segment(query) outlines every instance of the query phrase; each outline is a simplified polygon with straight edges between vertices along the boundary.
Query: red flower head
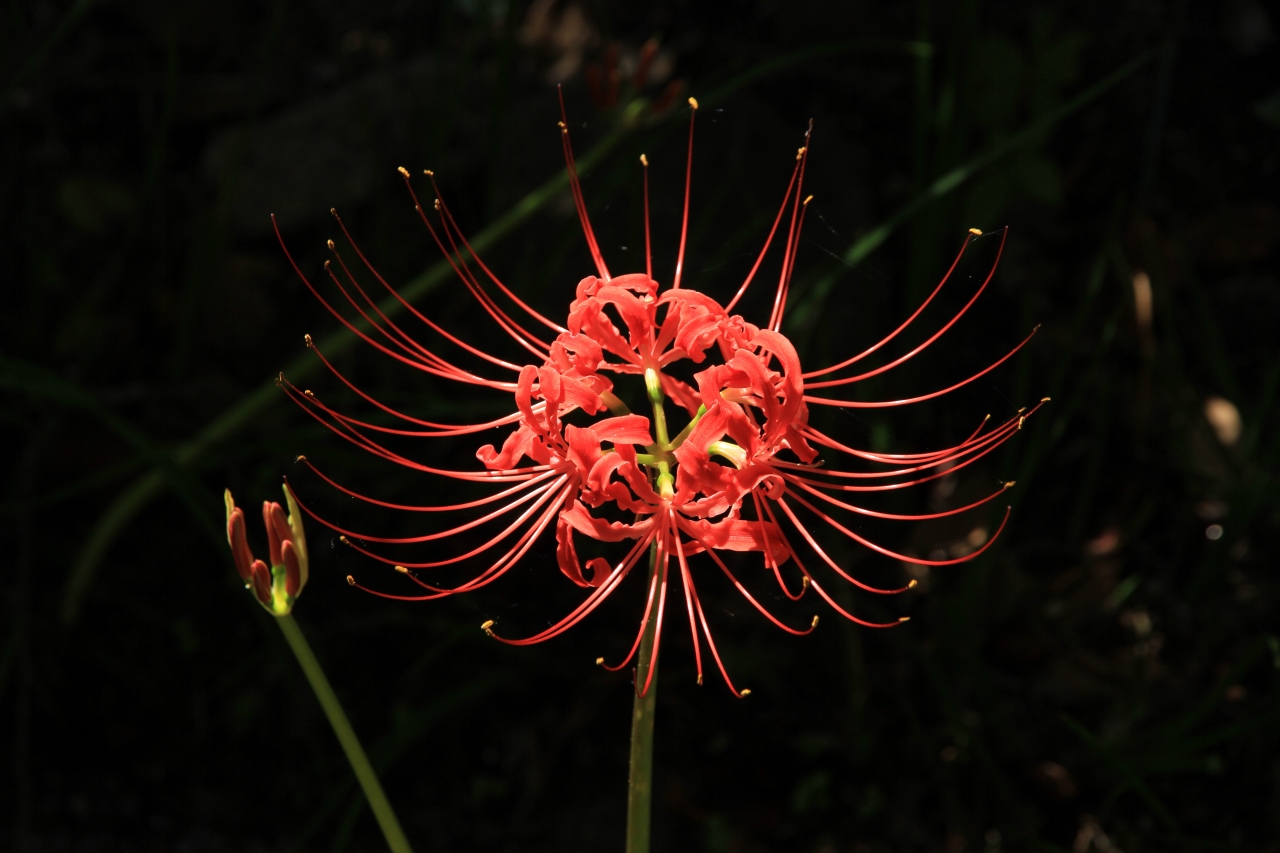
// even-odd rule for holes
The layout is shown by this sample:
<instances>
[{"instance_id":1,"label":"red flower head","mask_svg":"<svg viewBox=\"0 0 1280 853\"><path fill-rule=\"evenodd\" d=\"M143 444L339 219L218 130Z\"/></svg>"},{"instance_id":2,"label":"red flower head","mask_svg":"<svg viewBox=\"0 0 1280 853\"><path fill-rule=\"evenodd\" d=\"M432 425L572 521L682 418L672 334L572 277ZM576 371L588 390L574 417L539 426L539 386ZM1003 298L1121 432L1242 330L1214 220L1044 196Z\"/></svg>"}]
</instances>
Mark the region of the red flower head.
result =
<instances>
[{"instance_id":1,"label":"red flower head","mask_svg":"<svg viewBox=\"0 0 1280 853\"><path fill-rule=\"evenodd\" d=\"M995 268L960 312L921 345L888 364L850 376L847 370L894 339L920 314L947 281L945 277L921 307L885 340L838 364L805 373L793 344L780 332L800 229L808 201L800 197L808 146L799 150L784 200L754 267L727 305L681 284L694 134L691 118L681 239L673 279L666 290L654 279L649 248L647 161L644 156L646 272L616 276L610 274L588 218L565 123L560 124L570 186L596 273L580 280L563 326L535 312L501 282L473 251L442 201L435 201L436 224L417 206L421 219L461 280L490 317L531 359L522 366L475 349L402 300L402 305L441 339L507 374L494 380L462 368L410 336L377 307L339 254L325 267L338 290L373 329L363 332L329 304L298 270L307 287L354 333L387 355L422 372L515 395L515 413L472 426L434 423L405 415L370 397L323 361L355 393L412 428L388 428L344 415L284 380L281 386L309 413L344 438L386 460L442 477L495 484L495 492L478 500L443 506L397 506L355 494L306 463L327 482L361 501L418 512L454 512L493 507L480 517L413 539L360 536L320 518L356 549L394 567L427 592L413 596L374 592L393 599L431 599L480 588L506 573L552 527L560 571L587 592L581 603L561 620L528 638L499 637L487 621L484 630L510 645L538 643L563 633L596 609L650 551L654 558L640 631L628 655L611 670L629 665L649 624L655 624L655 662L670 585L679 586L702 681L701 639L737 696L716 649L694 579L702 570L720 571L765 618L792 634L807 634L818 623L792 628L770 613L736 576L720 551L756 552L789 599L813 591L846 619L875 628L898 624L866 622L835 603L816 576L828 570L869 593L900 593L916 584L882 590L854 578L825 551L797 510L876 552L909 563L938 567L971 559L995 541L957 559L926 560L895 552L858 534L842 519L851 515L914 520L954 515L993 500L1004 488L968 506L925 515L899 515L868 509L847 501L852 493L889 491L929 482L979 459L1011 437L1030 413L1024 411L992 430L984 421L965 442L939 451L889 455L849 447L809 425L809 407L872 408L899 406L939 397L980 377L1008 359L1026 340L985 370L947 388L908 399L876 402L830 398L827 391L879 375L913 357L951 327L984 290ZM485 445L475 453L483 469L443 470L421 464L380 445L372 435L457 436L512 426L500 448ZM382 543L439 542L504 518L512 519L488 542L466 553L401 565L351 540ZM752 282L784 219L786 224L781 273L768 322L757 326L732 311ZM432 570L470 560L487 564L467 582L451 587L433 580ZM644 382L646 415L633 413L615 391L615 382L629 375ZM597 555L583 563L577 551L582 540L626 543L613 563ZM876 470L836 470L819 455L867 463ZM396 294L351 243L364 266L390 293ZM515 307L515 316L499 302L498 294ZM637 688L647 690L653 667ZM689 558L705 552L702 566Z\"/></svg>"}]
</instances>

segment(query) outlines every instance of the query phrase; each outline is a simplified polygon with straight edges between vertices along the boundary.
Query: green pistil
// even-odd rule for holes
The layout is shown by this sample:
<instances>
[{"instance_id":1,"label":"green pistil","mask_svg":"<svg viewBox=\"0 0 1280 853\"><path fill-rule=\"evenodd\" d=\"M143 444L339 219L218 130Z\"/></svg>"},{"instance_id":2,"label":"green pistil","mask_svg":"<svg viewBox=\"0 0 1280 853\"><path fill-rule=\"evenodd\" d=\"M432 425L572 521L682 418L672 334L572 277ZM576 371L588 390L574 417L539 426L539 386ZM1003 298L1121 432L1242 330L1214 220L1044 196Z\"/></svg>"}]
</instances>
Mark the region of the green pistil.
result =
<instances>
[{"instance_id":1,"label":"green pistil","mask_svg":"<svg viewBox=\"0 0 1280 853\"><path fill-rule=\"evenodd\" d=\"M614 416L621 416L630 414L630 410L621 399L608 390L599 394L605 405Z\"/></svg>"},{"instance_id":2,"label":"green pistil","mask_svg":"<svg viewBox=\"0 0 1280 853\"><path fill-rule=\"evenodd\" d=\"M665 397L663 392L660 374L656 368L646 367L644 374L646 389L654 415L653 421L655 442L643 456L643 463L656 470L654 484L657 492L665 501L674 498L674 479L671 452L674 446L669 439L665 417L664 404Z\"/></svg>"},{"instance_id":3,"label":"green pistil","mask_svg":"<svg viewBox=\"0 0 1280 853\"><path fill-rule=\"evenodd\" d=\"M664 410L664 396L660 377L658 371L653 368L646 368L644 374L646 389L654 412L655 452L660 454L671 449L668 436Z\"/></svg>"},{"instance_id":4,"label":"green pistil","mask_svg":"<svg viewBox=\"0 0 1280 853\"><path fill-rule=\"evenodd\" d=\"M691 433L702 417L707 412L705 405L699 407L698 411L686 427L672 440L671 445L672 450L679 448Z\"/></svg>"},{"instance_id":5,"label":"green pistil","mask_svg":"<svg viewBox=\"0 0 1280 853\"><path fill-rule=\"evenodd\" d=\"M727 460L740 470L746 462L746 452L739 446L732 442L724 441L715 441L708 446L708 453L713 456L719 456Z\"/></svg>"},{"instance_id":6,"label":"green pistil","mask_svg":"<svg viewBox=\"0 0 1280 853\"><path fill-rule=\"evenodd\" d=\"M671 472L669 463L664 461L657 464L658 474L656 480L656 486L659 496L665 500L671 500L674 496L674 476Z\"/></svg>"},{"instance_id":7,"label":"green pistil","mask_svg":"<svg viewBox=\"0 0 1280 853\"><path fill-rule=\"evenodd\" d=\"M673 440L669 439L664 407L665 398L660 373L657 368L649 367L644 370L645 385L654 416L653 420L654 444L646 448L646 452L636 455L636 462L651 469L655 491L665 500L673 499L675 493L673 468L675 464L673 451L683 444L706 412L706 406L700 406L696 414ZM719 453L737 464L745 458L741 449L730 443L716 442L727 446ZM626 409L617 398L610 395L604 398L611 411L617 411L614 406Z\"/></svg>"}]
</instances>

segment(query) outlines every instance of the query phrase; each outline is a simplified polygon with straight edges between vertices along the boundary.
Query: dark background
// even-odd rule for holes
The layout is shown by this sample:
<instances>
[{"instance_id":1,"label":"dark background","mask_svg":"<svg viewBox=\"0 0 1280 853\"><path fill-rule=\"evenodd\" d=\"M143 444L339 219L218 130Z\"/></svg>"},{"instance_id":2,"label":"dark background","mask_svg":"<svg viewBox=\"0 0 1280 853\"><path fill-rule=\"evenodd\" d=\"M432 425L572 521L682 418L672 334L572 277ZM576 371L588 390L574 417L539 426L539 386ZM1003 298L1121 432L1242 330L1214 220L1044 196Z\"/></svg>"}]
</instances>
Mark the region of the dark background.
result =
<instances>
[{"instance_id":1,"label":"dark background","mask_svg":"<svg viewBox=\"0 0 1280 853\"><path fill-rule=\"evenodd\" d=\"M959 326L909 365L859 389L866 398L898 398L944 386L995 360L1039 322L1040 334L1010 364L943 400L895 410L821 416L847 442L910 453L960 439L988 411L999 421L1047 394L1054 399L1007 447L942 486L874 505L923 513L1017 478L1009 530L980 560L916 575L920 588L890 601L850 592L844 600L869 616L914 618L891 632L852 628L827 609L814 636L783 635L697 568L720 648L750 700L735 701L713 674L697 688L683 619L669 623L658 700L654 849L728 851L1280 851L1280 644L1277 640L1277 358L1280 125L1275 13L1258 1L896 4L451 2L63 3L13 0L0 23L0 187L5 245L0 339L3 448L0 846L19 851L379 850L382 841L324 718L274 623L238 584L222 538L222 488L249 508L254 547L264 550L255 508L289 473L302 494L341 523L380 533L431 528L344 501L292 463L303 452L341 480L387 501L438 502L443 482L374 462L318 427L270 384L277 373L340 330L290 272L266 216L274 211L298 263L318 281L334 205L388 280L405 284L438 260L394 167L433 168L464 230L476 235L562 169L553 82L563 81L578 155L617 141L583 183L613 270L641 268L637 154L651 159L657 277L666 282L674 255L689 93L700 98L686 285L727 298L764 237L810 117L815 125L807 191L815 193L798 256L788 331L809 366L829 363L896 327L945 269L969 227L1011 230L994 284ZM543 547L484 593L424 604L386 602L347 587L346 574L393 592L404 588L313 522L311 582L295 611L372 755L417 851L620 850L631 683L591 664L626 651L642 610L636 582L584 625L540 647L505 648L477 630L490 617L517 637L566 612L579 597ZM485 252L491 266L534 304L560 317L590 262L566 192L560 190ZM462 395L356 347L339 360L368 389L423 416L467 422L512 410L504 394ZM649 37L661 41L656 80L608 109L588 97L585 68L615 50L623 65ZM962 553L971 530L999 520L996 508L948 524L874 527L883 541L919 554ZM921 340L963 302L994 256L989 237L964 259L957 285L893 353ZM416 302L481 343L489 331L459 286L447 279ZM905 568L828 538L839 559L867 578L903 581ZM486 438L415 450L426 460L465 467ZM305 361L289 375L340 403L340 385ZM850 266L845 253L886 223L890 238ZM675 80L684 87L673 107L657 114L649 106ZM765 286L743 310L763 323Z\"/></svg>"}]
</instances>

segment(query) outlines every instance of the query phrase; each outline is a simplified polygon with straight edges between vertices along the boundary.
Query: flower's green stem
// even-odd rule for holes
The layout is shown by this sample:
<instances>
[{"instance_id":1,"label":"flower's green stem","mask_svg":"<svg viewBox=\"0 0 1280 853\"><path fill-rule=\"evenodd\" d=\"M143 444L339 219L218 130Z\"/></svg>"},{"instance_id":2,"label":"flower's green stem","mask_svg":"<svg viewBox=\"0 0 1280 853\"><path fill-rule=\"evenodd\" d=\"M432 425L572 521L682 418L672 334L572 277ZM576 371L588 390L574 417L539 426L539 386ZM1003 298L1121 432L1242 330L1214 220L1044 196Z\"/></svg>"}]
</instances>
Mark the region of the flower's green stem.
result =
<instances>
[{"instance_id":1,"label":"flower's green stem","mask_svg":"<svg viewBox=\"0 0 1280 853\"><path fill-rule=\"evenodd\" d=\"M626 847L626 853L648 853L650 846L650 833L652 790L652 752L656 697L657 675L655 670L650 680L648 672L658 664L652 657L656 633L656 614L651 614L641 645L635 676L636 694L634 701L631 738ZM651 586L658 571L658 543L656 539L651 547L649 581ZM650 681L648 690L641 695L640 691L646 680Z\"/></svg>"},{"instance_id":2,"label":"flower's green stem","mask_svg":"<svg viewBox=\"0 0 1280 853\"><path fill-rule=\"evenodd\" d=\"M363 748L325 674L298 625L291 615L282 615L276 620L328 719L383 833L389 848L394 853L412 853L412 849L376 774L365 753Z\"/></svg>"}]
</instances>

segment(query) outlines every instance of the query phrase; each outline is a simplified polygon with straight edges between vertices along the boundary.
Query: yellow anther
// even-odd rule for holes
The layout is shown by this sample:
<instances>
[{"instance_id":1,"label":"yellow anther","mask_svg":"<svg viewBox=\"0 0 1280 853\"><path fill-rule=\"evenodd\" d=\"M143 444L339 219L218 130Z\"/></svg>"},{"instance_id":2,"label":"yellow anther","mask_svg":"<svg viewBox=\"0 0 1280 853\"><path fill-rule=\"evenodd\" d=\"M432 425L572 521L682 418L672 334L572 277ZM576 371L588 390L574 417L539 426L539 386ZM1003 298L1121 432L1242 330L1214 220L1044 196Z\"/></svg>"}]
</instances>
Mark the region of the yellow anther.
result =
<instances>
[{"instance_id":1,"label":"yellow anther","mask_svg":"<svg viewBox=\"0 0 1280 853\"><path fill-rule=\"evenodd\" d=\"M693 110L697 110L699 107L698 101L695 98L691 97L687 100L689 105Z\"/></svg>"},{"instance_id":2,"label":"yellow anther","mask_svg":"<svg viewBox=\"0 0 1280 853\"><path fill-rule=\"evenodd\" d=\"M429 177L433 177L434 175L434 171L429 169L424 169L424 175L428 176Z\"/></svg>"},{"instance_id":3,"label":"yellow anther","mask_svg":"<svg viewBox=\"0 0 1280 853\"><path fill-rule=\"evenodd\" d=\"M564 121L558 121L557 124L560 129L564 132L567 132L567 127Z\"/></svg>"},{"instance_id":4,"label":"yellow anther","mask_svg":"<svg viewBox=\"0 0 1280 853\"><path fill-rule=\"evenodd\" d=\"M648 167L649 163L645 154L643 152L639 158L640 162L644 167Z\"/></svg>"},{"instance_id":5,"label":"yellow anther","mask_svg":"<svg viewBox=\"0 0 1280 853\"><path fill-rule=\"evenodd\" d=\"M918 580L912 578L907 585L907 589L912 589L918 586Z\"/></svg>"},{"instance_id":6,"label":"yellow anther","mask_svg":"<svg viewBox=\"0 0 1280 853\"><path fill-rule=\"evenodd\" d=\"M744 688L740 692L740 697L745 698L750 695L752 691Z\"/></svg>"},{"instance_id":7,"label":"yellow anther","mask_svg":"<svg viewBox=\"0 0 1280 853\"><path fill-rule=\"evenodd\" d=\"M492 627L496 622L493 620L488 620L481 625L482 632L483 630L487 635L492 636Z\"/></svg>"},{"instance_id":8,"label":"yellow anther","mask_svg":"<svg viewBox=\"0 0 1280 853\"><path fill-rule=\"evenodd\" d=\"M703 683L703 676L700 672L697 676L697 685L702 687Z\"/></svg>"},{"instance_id":9,"label":"yellow anther","mask_svg":"<svg viewBox=\"0 0 1280 853\"><path fill-rule=\"evenodd\" d=\"M337 212L335 207L331 207L329 212L336 217L337 216Z\"/></svg>"},{"instance_id":10,"label":"yellow anther","mask_svg":"<svg viewBox=\"0 0 1280 853\"><path fill-rule=\"evenodd\" d=\"M806 589L810 586L811 580L807 575L802 578L802 589Z\"/></svg>"},{"instance_id":11,"label":"yellow anther","mask_svg":"<svg viewBox=\"0 0 1280 853\"><path fill-rule=\"evenodd\" d=\"M331 262L326 259L322 265L326 272L330 272L331 268Z\"/></svg>"},{"instance_id":12,"label":"yellow anther","mask_svg":"<svg viewBox=\"0 0 1280 853\"><path fill-rule=\"evenodd\" d=\"M975 236L981 236L983 232L977 228L970 228L967 232Z\"/></svg>"},{"instance_id":13,"label":"yellow anther","mask_svg":"<svg viewBox=\"0 0 1280 853\"><path fill-rule=\"evenodd\" d=\"M806 197L802 203L802 207L806 205L813 199L813 195L808 195L810 196Z\"/></svg>"},{"instance_id":14,"label":"yellow anther","mask_svg":"<svg viewBox=\"0 0 1280 853\"><path fill-rule=\"evenodd\" d=\"M441 208L441 203L439 198L434 200L433 206L435 210L439 211Z\"/></svg>"},{"instance_id":15,"label":"yellow anther","mask_svg":"<svg viewBox=\"0 0 1280 853\"><path fill-rule=\"evenodd\" d=\"M805 154L807 150L807 147L802 147L797 150L796 160L800 160Z\"/></svg>"},{"instance_id":16,"label":"yellow anther","mask_svg":"<svg viewBox=\"0 0 1280 853\"><path fill-rule=\"evenodd\" d=\"M304 392L303 392L305 396L309 397L314 398L315 396L310 389L305 389Z\"/></svg>"},{"instance_id":17,"label":"yellow anther","mask_svg":"<svg viewBox=\"0 0 1280 853\"><path fill-rule=\"evenodd\" d=\"M346 579L349 585L354 586L356 583L354 577L350 575L346 575Z\"/></svg>"},{"instance_id":18,"label":"yellow anther","mask_svg":"<svg viewBox=\"0 0 1280 853\"><path fill-rule=\"evenodd\" d=\"M1016 484L1016 480L1011 480L1004 483L1004 488L1008 489L1014 487Z\"/></svg>"},{"instance_id":19,"label":"yellow anther","mask_svg":"<svg viewBox=\"0 0 1280 853\"><path fill-rule=\"evenodd\" d=\"M899 617L898 622L899 624L904 623L910 621L910 617L908 616L902 616L904 617Z\"/></svg>"},{"instance_id":20,"label":"yellow anther","mask_svg":"<svg viewBox=\"0 0 1280 853\"><path fill-rule=\"evenodd\" d=\"M394 568L395 571L404 574L408 574L409 570L404 566L400 565L396 565Z\"/></svg>"},{"instance_id":21,"label":"yellow anther","mask_svg":"<svg viewBox=\"0 0 1280 853\"><path fill-rule=\"evenodd\" d=\"M408 171L405 167L401 166L397 168L398 172L405 178L408 179L410 176Z\"/></svg>"},{"instance_id":22,"label":"yellow anther","mask_svg":"<svg viewBox=\"0 0 1280 853\"><path fill-rule=\"evenodd\" d=\"M811 629L815 629L819 623L819 616L815 614L812 620L811 625Z\"/></svg>"},{"instance_id":23,"label":"yellow anther","mask_svg":"<svg viewBox=\"0 0 1280 853\"><path fill-rule=\"evenodd\" d=\"M331 251L335 251L335 242L331 239L327 239L327 248Z\"/></svg>"},{"instance_id":24,"label":"yellow anther","mask_svg":"<svg viewBox=\"0 0 1280 853\"><path fill-rule=\"evenodd\" d=\"M1020 416L1018 420L1017 430L1021 430L1025 421L1025 416Z\"/></svg>"},{"instance_id":25,"label":"yellow anther","mask_svg":"<svg viewBox=\"0 0 1280 853\"><path fill-rule=\"evenodd\" d=\"M339 541L344 544L349 544L349 542L346 536L344 535L340 535L339 537Z\"/></svg>"},{"instance_id":26,"label":"yellow anther","mask_svg":"<svg viewBox=\"0 0 1280 853\"><path fill-rule=\"evenodd\" d=\"M305 455L298 455L295 459L295 463L308 461Z\"/></svg>"},{"instance_id":27,"label":"yellow anther","mask_svg":"<svg viewBox=\"0 0 1280 853\"><path fill-rule=\"evenodd\" d=\"M312 347L313 345L312 337L308 334L304 334L304 341L308 347Z\"/></svg>"},{"instance_id":28,"label":"yellow anther","mask_svg":"<svg viewBox=\"0 0 1280 853\"><path fill-rule=\"evenodd\" d=\"M596 660L596 665L601 666L603 666L604 662L604 658L599 656Z\"/></svg>"},{"instance_id":29,"label":"yellow anther","mask_svg":"<svg viewBox=\"0 0 1280 853\"><path fill-rule=\"evenodd\" d=\"M1051 401L1050 397L1046 396L1041 399L1040 403L1045 403Z\"/></svg>"}]
</instances>

